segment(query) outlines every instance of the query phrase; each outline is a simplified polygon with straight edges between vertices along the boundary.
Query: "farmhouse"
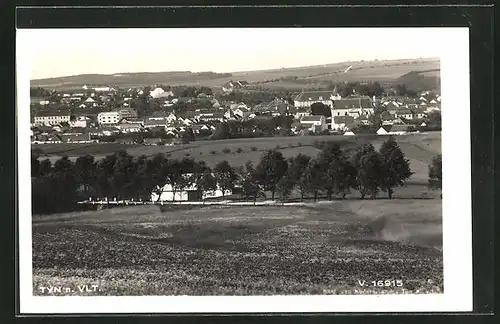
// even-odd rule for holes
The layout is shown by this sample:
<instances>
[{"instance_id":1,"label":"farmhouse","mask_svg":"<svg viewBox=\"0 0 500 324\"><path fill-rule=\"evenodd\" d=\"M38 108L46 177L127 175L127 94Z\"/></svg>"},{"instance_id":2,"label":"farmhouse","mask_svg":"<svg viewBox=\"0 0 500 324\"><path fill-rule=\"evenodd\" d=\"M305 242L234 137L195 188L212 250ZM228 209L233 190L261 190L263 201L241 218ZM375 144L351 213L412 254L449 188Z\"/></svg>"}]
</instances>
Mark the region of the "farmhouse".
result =
<instances>
[{"instance_id":1,"label":"farmhouse","mask_svg":"<svg viewBox=\"0 0 500 324\"><path fill-rule=\"evenodd\" d=\"M327 125L325 116L321 115L319 116L306 116L301 118L300 123L301 125L306 127L309 130L315 132L315 131L319 131L320 132L325 130L328 129L328 125Z\"/></svg>"},{"instance_id":2,"label":"farmhouse","mask_svg":"<svg viewBox=\"0 0 500 324\"><path fill-rule=\"evenodd\" d=\"M165 184L162 188L161 192L159 196L157 192L153 192L151 195L151 201L200 201L204 199L223 197L223 193L221 189L217 186L216 190L206 191L199 190L194 182L189 181L190 177L191 179L194 174L188 173L181 176L190 183L187 187L181 190L173 190L173 187L169 184ZM225 190L225 196L233 194L231 190Z\"/></svg>"},{"instance_id":3,"label":"farmhouse","mask_svg":"<svg viewBox=\"0 0 500 324\"><path fill-rule=\"evenodd\" d=\"M332 106L332 99L341 98L337 94L332 91L309 91L305 92L303 91L297 95L294 99L294 107L310 107L313 103L320 102L330 107Z\"/></svg>"}]
</instances>

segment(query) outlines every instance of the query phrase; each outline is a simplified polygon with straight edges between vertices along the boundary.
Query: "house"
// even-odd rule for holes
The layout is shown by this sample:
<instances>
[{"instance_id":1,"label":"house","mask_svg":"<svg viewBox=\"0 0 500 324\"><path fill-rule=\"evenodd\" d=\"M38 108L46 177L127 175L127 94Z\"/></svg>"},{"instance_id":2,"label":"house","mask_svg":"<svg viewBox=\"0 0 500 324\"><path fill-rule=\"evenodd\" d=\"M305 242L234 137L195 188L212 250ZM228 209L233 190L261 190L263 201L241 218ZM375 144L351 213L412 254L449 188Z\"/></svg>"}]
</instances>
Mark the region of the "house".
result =
<instances>
[{"instance_id":1,"label":"house","mask_svg":"<svg viewBox=\"0 0 500 324\"><path fill-rule=\"evenodd\" d=\"M168 114L165 118L165 119L167 122L167 124L171 124L177 121L177 116L172 112L173 113L168 113Z\"/></svg>"},{"instance_id":2,"label":"house","mask_svg":"<svg viewBox=\"0 0 500 324\"><path fill-rule=\"evenodd\" d=\"M112 136L112 135L120 133L120 131L118 128L114 127L101 127L99 131L99 136Z\"/></svg>"},{"instance_id":3,"label":"house","mask_svg":"<svg viewBox=\"0 0 500 324\"><path fill-rule=\"evenodd\" d=\"M238 109L233 110L234 115L239 116L239 118L246 119L251 113L251 111L242 109L240 108L236 108Z\"/></svg>"},{"instance_id":4,"label":"house","mask_svg":"<svg viewBox=\"0 0 500 324\"><path fill-rule=\"evenodd\" d=\"M100 125L112 125L117 124L120 120L121 119L120 114L118 111L111 111L109 112L100 112L97 117L98 123Z\"/></svg>"},{"instance_id":5,"label":"house","mask_svg":"<svg viewBox=\"0 0 500 324\"><path fill-rule=\"evenodd\" d=\"M349 136L355 136L355 133L349 130L347 131L342 135Z\"/></svg>"},{"instance_id":6,"label":"house","mask_svg":"<svg viewBox=\"0 0 500 324\"><path fill-rule=\"evenodd\" d=\"M37 125L46 125L48 126L55 125L59 124L63 122L70 122L70 116L69 112L63 111L65 112L59 111L40 111L37 116L34 117L34 124Z\"/></svg>"},{"instance_id":7,"label":"house","mask_svg":"<svg viewBox=\"0 0 500 324\"><path fill-rule=\"evenodd\" d=\"M337 94L332 91L303 91L297 95L294 99L294 107L310 107L313 103L320 102L330 107L332 106L332 99L341 98Z\"/></svg>"},{"instance_id":8,"label":"house","mask_svg":"<svg viewBox=\"0 0 500 324\"><path fill-rule=\"evenodd\" d=\"M134 133L143 131L143 127L141 124L137 123L133 123L125 122L126 123L121 123L117 126L120 130L121 132L126 133Z\"/></svg>"},{"instance_id":9,"label":"house","mask_svg":"<svg viewBox=\"0 0 500 324\"><path fill-rule=\"evenodd\" d=\"M331 110L332 116L348 116L357 117L363 115L370 115L374 113L374 108L370 97L364 96L366 97L353 97L341 99L334 99L332 102L332 106Z\"/></svg>"},{"instance_id":10,"label":"house","mask_svg":"<svg viewBox=\"0 0 500 324\"><path fill-rule=\"evenodd\" d=\"M386 125L391 125L393 124L396 117L387 111L385 111L380 114L380 118L383 126Z\"/></svg>"},{"instance_id":11,"label":"house","mask_svg":"<svg viewBox=\"0 0 500 324\"><path fill-rule=\"evenodd\" d=\"M397 110L396 110L394 114L395 117L398 118L403 118L409 120L413 119L413 115L412 111L406 108L401 108Z\"/></svg>"},{"instance_id":12,"label":"house","mask_svg":"<svg viewBox=\"0 0 500 324\"><path fill-rule=\"evenodd\" d=\"M223 122L224 120L224 113L222 112L213 112L211 113L204 113L199 115L198 120L206 122L207 121L216 121Z\"/></svg>"},{"instance_id":13,"label":"house","mask_svg":"<svg viewBox=\"0 0 500 324\"><path fill-rule=\"evenodd\" d=\"M362 115L355 118L354 122L358 125L369 125L370 123L368 117L366 115Z\"/></svg>"},{"instance_id":14,"label":"house","mask_svg":"<svg viewBox=\"0 0 500 324\"><path fill-rule=\"evenodd\" d=\"M218 184L215 190L207 191L203 191L197 188L197 186L194 182L192 173L187 173L182 175L182 176L188 184L184 189L180 190L173 190L173 187L169 184L165 184L161 189L160 196L157 192L153 191L151 195L151 201L200 201L206 199L222 197L223 193ZM225 190L225 196L231 195L233 191L229 190Z\"/></svg>"},{"instance_id":15,"label":"house","mask_svg":"<svg viewBox=\"0 0 500 324\"><path fill-rule=\"evenodd\" d=\"M161 94L165 92L164 89L157 87L159 88L155 88L155 89L150 91L149 95L153 98L158 98Z\"/></svg>"},{"instance_id":16,"label":"house","mask_svg":"<svg viewBox=\"0 0 500 324\"><path fill-rule=\"evenodd\" d=\"M33 104L35 104L46 105L50 103L49 99L37 97L33 97L30 99L30 103Z\"/></svg>"},{"instance_id":17,"label":"house","mask_svg":"<svg viewBox=\"0 0 500 324\"><path fill-rule=\"evenodd\" d=\"M326 122L326 117L322 115L314 115L312 116L306 116L301 118L300 123L301 125L305 127L309 130L315 132L321 132L329 128Z\"/></svg>"},{"instance_id":18,"label":"house","mask_svg":"<svg viewBox=\"0 0 500 324\"><path fill-rule=\"evenodd\" d=\"M419 107L414 107L416 108L410 108L410 110L412 113L412 119L421 119L425 117L425 113L424 109L423 109Z\"/></svg>"},{"instance_id":19,"label":"house","mask_svg":"<svg viewBox=\"0 0 500 324\"><path fill-rule=\"evenodd\" d=\"M120 119L127 118L133 119L137 118L137 113L134 109L128 108L122 108L115 110L118 112L119 116Z\"/></svg>"},{"instance_id":20,"label":"house","mask_svg":"<svg viewBox=\"0 0 500 324\"><path fill-rule=\"evenodd\" d=\"M90 143L91 141L91 135L87 133L88 134L74 133L65 133L60 135L63 142L72 143Z\"/></svg>"},{"instance_id":21,"label":"house","mask_svg":"<svg viewBox=\"0 0 500 324\"><path fill-rule=\"evenodd\" d=\"M386 126L383 126L379 128L376 133L378 134L376 135L388 135L389 133L390 127Z\"/></svg>"},{"instance_id":22,"label":"house","mask_svg":"<svg viewBox=\"0 0 500 324\"><path fill-rule=\"evenodd\" d=\"M304 117L310 115L310 111L304 107L301 107L297 108L295 115L294 113L294 118L299 120Z\"/></svg>"},{"instance_id":23,"label":"house","mask_svg":"<svg viewBox=\"0 0 500 324\"><path fill-rule=\"evenodd\" d=\"M237 89L240 89L244 87L249 83L245 81L231 81L226 83L222 86L222 88L223 92L228 93L232 92Z\"/></svg>"},{"instance_id":24,"label":"house","mask_svg":"<svg viewBox=\"0 0 500 324\"><path fill-rule=\"evenodd\" d=\"M348 129L353 128L355 124L354 117L350 116L333 116L332 119L331 126L331 130L344 130Z\"/></svg>"},{"instance_id":25,"label":"house","mask_svg":"<svg viewBox=\"0 0 500 324\"><path fill-rule=\"evenodd\" d=\"M87 127L87 123L91 119L85 116L78 116L74 119L76 120L71 120L69 123L70 127L78 127L85 128Z\"/></svg>"},{"instance_id":26,"label":"house","mask_svg":"<svg viewBox=\"0 0 500 324\"><path fill-rule=\"evenodd\" d=\"M166 127L167 125L167 119L164 117L154 118L156 117L149 117L145 119L144 123L144 127L148 129L150 128L161 127Z\"/></svg>"},{"instance_id":27,"label":"house","mask_svg":"<svg viewBox=\"0 0 500 324\"><path fill-rule=\"evenodd\" d=\"M403 135L408 133L414 131L414 127L411 125L392 125L388 134L395 135Z\"/></svg>"}]
</instances>

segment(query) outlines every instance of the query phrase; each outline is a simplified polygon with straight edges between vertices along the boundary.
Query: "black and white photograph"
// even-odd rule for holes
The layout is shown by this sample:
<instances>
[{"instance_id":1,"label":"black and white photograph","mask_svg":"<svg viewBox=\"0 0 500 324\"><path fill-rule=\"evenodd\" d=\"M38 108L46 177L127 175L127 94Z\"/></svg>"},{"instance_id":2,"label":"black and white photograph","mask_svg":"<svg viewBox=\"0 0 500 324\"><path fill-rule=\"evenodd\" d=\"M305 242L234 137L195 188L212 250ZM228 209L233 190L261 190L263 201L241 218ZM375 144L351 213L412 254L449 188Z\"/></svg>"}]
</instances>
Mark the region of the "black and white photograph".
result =
<instances>
[{"instance_id":1,"label":"black and white photograph","mask_svg":"<svg viewBox=\"0 0 500 324\"><path fill-rule=\"evenodd\" d=\"M471 310L472 272L470 178L454 182L461 172L470 172L468 28L414 28L266 28L20 29L17 33L19 191L20 307L35 312L201 312L454 311ZM138 39L145 46L134 46Z\"/></svg>"}]
</instances>

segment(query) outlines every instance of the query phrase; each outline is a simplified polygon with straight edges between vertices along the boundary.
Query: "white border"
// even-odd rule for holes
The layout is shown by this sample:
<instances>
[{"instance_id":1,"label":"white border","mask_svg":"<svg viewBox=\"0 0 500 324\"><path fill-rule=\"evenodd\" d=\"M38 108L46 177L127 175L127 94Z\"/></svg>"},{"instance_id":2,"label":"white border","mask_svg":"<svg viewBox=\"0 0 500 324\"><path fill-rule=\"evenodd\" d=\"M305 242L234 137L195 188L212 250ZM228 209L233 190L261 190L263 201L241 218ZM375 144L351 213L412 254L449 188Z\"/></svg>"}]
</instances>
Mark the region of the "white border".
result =
<instances>
[{"instance_id":1,"label":"white border","mask_svg":"<svg viewBox=\"0 0 500 324\"><path fill-rule=\"evenodd\" d=\"M418 312L441 311L451 312L472 311L472 232L471 199L470 129L469 76L469 37L468 28L433 28L428 31L442 40L441 63L442 105L443 198L444 293L433 295L305 296L292 296L194 297L188 296L170 297L45 297L32 295L32 280L31 199L24 193L31 192L30 167L29 113L30 51L30 30L17 30L17 74L18 132L18 169L20 198L19 209L19 252L20 310L22 314L48 313L198 313L307 312ZM421 45L416 46L425 46L425 36ZM416 44L421 44L420 40L416 39Z\"/></svg>"}]
</instances>

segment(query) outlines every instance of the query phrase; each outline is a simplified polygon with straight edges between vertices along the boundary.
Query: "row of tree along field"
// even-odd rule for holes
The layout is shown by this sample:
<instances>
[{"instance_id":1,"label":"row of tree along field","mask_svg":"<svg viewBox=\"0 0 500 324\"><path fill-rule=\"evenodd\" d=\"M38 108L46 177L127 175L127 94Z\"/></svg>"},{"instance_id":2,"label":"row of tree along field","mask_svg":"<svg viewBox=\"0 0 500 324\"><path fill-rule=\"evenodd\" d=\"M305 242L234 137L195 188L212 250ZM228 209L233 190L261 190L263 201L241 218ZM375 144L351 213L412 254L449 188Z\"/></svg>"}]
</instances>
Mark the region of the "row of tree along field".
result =
<instances>
[{"instance_id":1,"label":"row of tree along field","mask_svg":"<svg viewBox=\"0 0 500 324\"><path fill-rule=\"evenodd\" d=\"M79 157L74 163L66 157L61 158L53 164L47 159L41 161L37 155L32 155L32 189L33 213L40 214L70 211L78 207L77 202L92 197L105 197L121 199L150 200L152 192L161 193L161 188L166 184L170 184L174 191L182 191L194 184L202 191L210 191L218 187L224 191L234 189L237 185L241 186L241 199L256 201L261 198L274 200L277 194L282 201L287 201L293 192L297 192L301 198L312 197L317 200L320 195L325 195L330 200L335 197L342 199L353 190L358 191L363 199L367 197L374 199L380 191L385 192L391 199L396 187L403 185L412 175L409 163L395 140L390 136L377 152L371 144L363 144L356 148L351 155L336 142L326 142L316 158L301 154L287 160L278 150L266 150L255 167L250 161L244 167L234 168L226 161L219 162L212 170L202 161L196 161L192 158L176 159L169 159L161 153L151 157L142 156L135 158L124 151L117 152L97 161L90 155ZM441 188L441 156L436 156L429 167L429 185L434 188Z\"/></svg>"}]
</instances>

